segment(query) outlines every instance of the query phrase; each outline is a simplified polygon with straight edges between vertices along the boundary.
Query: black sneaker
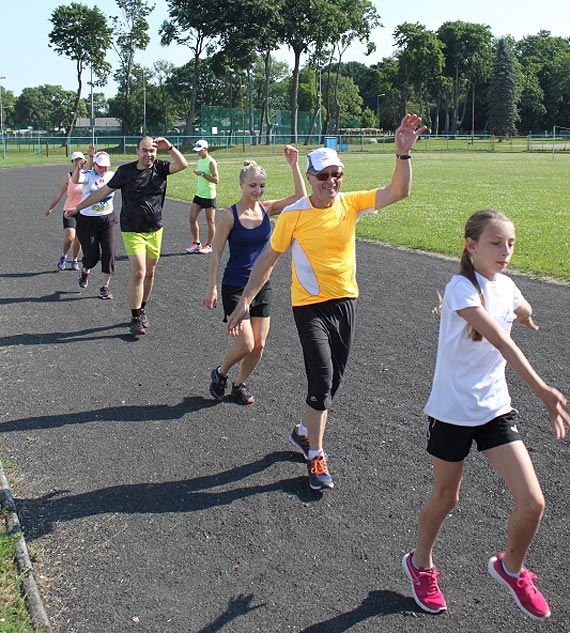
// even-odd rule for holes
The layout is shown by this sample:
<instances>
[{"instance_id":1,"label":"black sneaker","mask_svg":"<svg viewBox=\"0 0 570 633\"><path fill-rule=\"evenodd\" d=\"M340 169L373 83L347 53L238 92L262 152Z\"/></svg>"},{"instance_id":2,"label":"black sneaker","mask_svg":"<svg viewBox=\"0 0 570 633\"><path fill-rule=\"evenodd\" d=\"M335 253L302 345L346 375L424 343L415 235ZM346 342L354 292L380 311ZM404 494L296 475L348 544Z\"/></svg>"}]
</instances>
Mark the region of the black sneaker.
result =
<instances>
[{"instance_id":1,"label":"black sneaker","mask_svg":"<svg viewBox=\"0 0 570 633\"><path fill-rule=\"evenodd\" d=\"M234 384L232 388L231 397L237 404L244 405L250 405L254 403L254 398L248 389L244 382L238 385Z\"/></svg>"},{"instance_id":2,"label":"black sneaker","mask_svg":"<svg viewBox=\"0 0 570 633\"><path fill-rule=\"evenodd\" d=\"M296 424L294 428L289 437L289 441L291 445L301 452L302 452L306 460L310 459L309 458L309 453L310 447L309 442L307 436L300 435L298 432L300 424Z\"/></svg>"},{"instance_id":3,"label":"black sneaker","mask_svg":"<svg viewBox=\"0 0 570 633\"><path fill-rule=\"evenodd\" d=\"M150 324L150 322L144 308L140 308L140 317L141 323L144 328L148 328Z\"/></svg>"},{"instance_id":4,"label":"black sneaker","mask_svg":"<svg viewBox=\"0 0 570 633\"><path fill-rule=\"evenodd\" d=\"M100 298L106 300L110 300L114 299L112 294L107 286L102 286L100 289Z\"/></svg>"},{"instance_id":5,"label":"black sneaker","mask_svg":"<svg viewBox=\"0 0 570 633\"><path fill-rule=\"evenodd\" d=\"M89 273L86 269L82 269L82 271L78 281L80 287L85 289L88 285L89 277Z\"/></svg>"},{"instance_id":6,"label":"black sneaker","mask_svg":"<svg viewBox=\"0 0 570 633\"><path fill-rule=\"evenodd\" d=\"M142 324L140 317L132 317L130 324L130 333L134 336L143 335L146 333L145 329Z\"/></svg>"},{"instance_id":7,"label":"black sneaker","mask_svg":"<svg viewBox=\"0 0 570 633\"><path fill-rule=\"evenodd\" d=\"M212 381L210 385L209 390L211 394L216 400L221 401L223 400L227 383L228 376L220 372L219 367L211 371L211 377Z\"/></svg>"},{"instance_id":8,"label":"black sneaker","mask_svg":"<svg viewBox=\"0 0 570 633\"><path fill-rule=\"evenodd\" d=\"M309 484L312 490L330 489L334 488L334 484L330 475L327 465L325 454L319 454L315 459L307 461L307 465L309 477Z\"/></svg>"}]
</instances>

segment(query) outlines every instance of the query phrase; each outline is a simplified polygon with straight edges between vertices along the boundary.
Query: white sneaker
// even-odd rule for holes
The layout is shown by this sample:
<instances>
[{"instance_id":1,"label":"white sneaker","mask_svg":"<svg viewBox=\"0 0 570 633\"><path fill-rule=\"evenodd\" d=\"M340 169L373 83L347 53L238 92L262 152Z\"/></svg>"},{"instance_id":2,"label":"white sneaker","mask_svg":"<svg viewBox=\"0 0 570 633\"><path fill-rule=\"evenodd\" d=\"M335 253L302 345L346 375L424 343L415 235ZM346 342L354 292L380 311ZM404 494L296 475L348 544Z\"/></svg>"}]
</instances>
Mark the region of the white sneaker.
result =
<instances>
[{"instance_id":1,"label":"white sneaker","mask_svg":"<svg viewBox=\"0 0 570 633\"><path fill-rule=\"evenodd\" d=\"M201 247L198 251L199 254L208 254L212 253L212 249L211 245L206 243L203 247Z\"/></svg>"},{"instance_id":2,"label":"white sneaker","mask_svg":"<svg viewBox=\"0 0 570 633\"><path fill-rule=\"evenodd\" d=\"M198 253L202 247L202 243L193 241L186 249L186 252L191 254Z\"/></svg>"}]
</instances>

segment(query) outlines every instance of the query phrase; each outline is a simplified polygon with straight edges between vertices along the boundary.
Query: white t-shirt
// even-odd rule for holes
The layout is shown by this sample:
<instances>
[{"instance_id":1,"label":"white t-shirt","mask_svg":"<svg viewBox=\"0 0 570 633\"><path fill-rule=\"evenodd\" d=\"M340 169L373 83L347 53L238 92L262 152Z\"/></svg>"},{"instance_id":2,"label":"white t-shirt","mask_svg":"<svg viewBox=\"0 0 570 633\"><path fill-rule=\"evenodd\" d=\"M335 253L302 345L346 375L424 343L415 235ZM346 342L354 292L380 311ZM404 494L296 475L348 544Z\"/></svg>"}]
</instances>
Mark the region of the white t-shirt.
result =
<instances>
[{"instance_id":1,"label":"white t-shirt","mask_svg":"<svg viewBox=\"0 0 570 633\"><path fill-rule=\"evenodd\" d=\"M90 170L82 172L83 176L82 191L82 198L83 200L109 182L115 172L108 171L101 177L94 168ZM113 203L114 191L108 197L97 203L80 211L80 214L87 216L101 216L113 213Z\"/></svg>"},{"instance_id":2,"label":"white t-shirt","mask_svg":"<svg viewBox=\"0 0 570 633\"><path fill-rule=\"evenodd\" d=\"M445 290L441 316L437 356L431 393L424 410L426 414L438 420L461 426L478 426L510 411L512 407L505 376L506 361L498 350L484 338L480 341L473 341L470 335L471 328L465 319L458 314L459 309L482 306L477 288L463 275L454 275ZM484 308L509 336L515 316L514 310L522 304L522 293L508 276L498 274L493 282L476 273L484 298Z\"/></svg>"}]
</instances>

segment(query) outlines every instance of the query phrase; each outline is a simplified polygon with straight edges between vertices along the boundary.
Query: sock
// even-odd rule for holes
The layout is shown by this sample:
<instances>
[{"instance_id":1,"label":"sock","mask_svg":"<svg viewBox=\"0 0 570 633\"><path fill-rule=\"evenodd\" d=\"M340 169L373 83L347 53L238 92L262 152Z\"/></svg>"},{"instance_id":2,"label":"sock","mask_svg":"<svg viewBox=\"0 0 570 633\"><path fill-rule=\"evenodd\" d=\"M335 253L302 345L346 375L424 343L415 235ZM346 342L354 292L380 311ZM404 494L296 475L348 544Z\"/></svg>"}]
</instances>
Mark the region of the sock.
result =
<instances>
[{"instance_id":1,"label":"sock","mask_svg":"<svg viewBox=\"0 0 570 633\"><path fill-rule=\"evenodd\" d=\"M308 458L309 460L313 460L323 453L323 448L315 450L310 449L308 453Z\"/></svg>"},{"instance_id":2,"label":"sock","mask_svg":"<svg viewBox=\"0 0 570 633\"><path fill-rule=\"evenodd\" d=\"M132 318L140 318L140 309L133 309L131 310Z\"/></svg>"},{"instance_id":3,"label":"sock","mask_svg":"<svg viewBox=\"0 0 570 633\"><path fill-rule=\"evenodd\" d=\"M509 577L515 579L520 577L520 574L514 574L508 571L507 570L504 564L504 559L501 559L500 564L501 562L501 567L504 573Z\"/></svg>"},{"instance_id":4,"label":"sock","mask_svg":"<svg viewBox=\"0 0 570 633\"><path fill-rule=\"evenodd\" d=\"M87 269L83 267L82 272L83 274L88 275L90 274L90 269Z\"/></svg>"},{"instance_id":5,"label":"sock","mask_svg":"<svg viewBox=\"0 0 570 633\"><path fill-rule=\"evenodd\" d=\"M141 309L144 309L146 305L146 302L143 301L141 304Z\"/></svg>"},{"instance_id":6,"label":"sock","mask_svg":"<svg viewBox=\"0 0 570 633\"><path fill-rule=\"evenodd\" d=\"M304 437L308 436L308 431L307 426L306 428L302 422L299 425L298 434Z\"/></svg>"},{"instance_id":7,"label":"sock","mask_svg":"<svg viewBox=\"0 0 570 633\"><path fill-rule=\"evenodd\" d=\"M221 372L221 366L218 366L216 370L217 374L222 377L227 378L228 376L228 375ZM232 384L235 386L235 383Z\"/></svg>"},{"instance_id":8,"label":"sock","mask_svg":"<svg viewBox=\"0 0 570 633\"><path fill-rule=\"evenodd\" d=\"M420 570L428 570L433 569L433 565L432 567L420 567L416 565L414 561L413 554L412 555L410 559L411 564L414 568L415 569L419 571Z\"/></svg>"}]
</instances>

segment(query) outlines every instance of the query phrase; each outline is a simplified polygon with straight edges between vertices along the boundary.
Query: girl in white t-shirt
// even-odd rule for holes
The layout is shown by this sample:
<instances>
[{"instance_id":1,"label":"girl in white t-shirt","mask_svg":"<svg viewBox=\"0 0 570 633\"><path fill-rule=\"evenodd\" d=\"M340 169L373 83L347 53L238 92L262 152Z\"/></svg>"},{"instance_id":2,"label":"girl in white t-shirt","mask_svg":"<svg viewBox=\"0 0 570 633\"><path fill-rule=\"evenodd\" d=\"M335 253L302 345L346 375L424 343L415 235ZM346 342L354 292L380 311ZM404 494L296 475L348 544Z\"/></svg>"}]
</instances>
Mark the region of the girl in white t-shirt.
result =
<instances>
[{"instance_id":1,"label":"girl in white t-shirt","mask_svg":"<svg viewBox=\"0 0 570 633\"><path fill-rule=\"evenodd\" d=\"M437 582L439 574L433 564L432 549L444 519L458 502L463 473L463 462L474 440L509 489L516 504L508 523L508 538L505 551L489 559L488 570L492 577L509 589L520 609L532 618L540 620L550 616L549 605L533 583L537 576L524 568L524 561L543 514L545 503L531 460L519 434L505 378L506 362L546 405L557 439L564 438L570 419L565 409L567 401L561 393L543 382L510 336L512 324L519 323L537 331L532 318L532 309L512 280L503 274L513 254L515 235L513 223L501 212L486 210L473 214L466 223L464 248L459 271L447 285L439 312L441 317L437 357L431 394L424 410L429 415L428 451L432 456L434 483L432 494L420 512L417 547L404 556L401 564L411 581L415 601L424 610L435 614L448 608Z\"/></svg>"}]
</instances>

